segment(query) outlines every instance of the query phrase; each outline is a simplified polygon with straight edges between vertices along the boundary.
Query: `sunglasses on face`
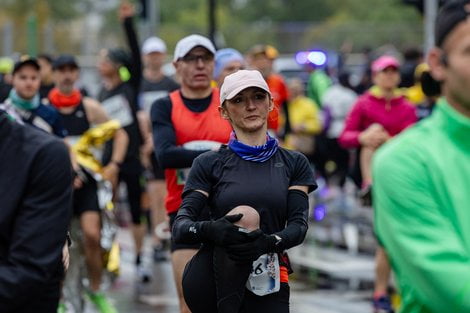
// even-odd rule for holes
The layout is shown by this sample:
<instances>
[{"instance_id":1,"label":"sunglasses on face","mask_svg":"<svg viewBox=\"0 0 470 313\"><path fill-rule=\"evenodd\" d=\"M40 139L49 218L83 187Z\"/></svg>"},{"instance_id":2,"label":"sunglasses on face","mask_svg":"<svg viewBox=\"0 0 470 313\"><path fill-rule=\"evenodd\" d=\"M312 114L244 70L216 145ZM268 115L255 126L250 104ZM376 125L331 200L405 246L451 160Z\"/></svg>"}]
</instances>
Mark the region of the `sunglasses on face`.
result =
<instances>
[{"instance_id":1,"label":"sunglasses on face","mask_svg":"<svg viewBox=\"0 0 470 313\"><path fill-rule=\"evenodd\" d=\"M214 56L211 54L198 55L194 54L187 54L187 55L179 59L186 63L195 64L200 60L205 64L210 62L214 60Z\"/></svg>"}]
</instances>

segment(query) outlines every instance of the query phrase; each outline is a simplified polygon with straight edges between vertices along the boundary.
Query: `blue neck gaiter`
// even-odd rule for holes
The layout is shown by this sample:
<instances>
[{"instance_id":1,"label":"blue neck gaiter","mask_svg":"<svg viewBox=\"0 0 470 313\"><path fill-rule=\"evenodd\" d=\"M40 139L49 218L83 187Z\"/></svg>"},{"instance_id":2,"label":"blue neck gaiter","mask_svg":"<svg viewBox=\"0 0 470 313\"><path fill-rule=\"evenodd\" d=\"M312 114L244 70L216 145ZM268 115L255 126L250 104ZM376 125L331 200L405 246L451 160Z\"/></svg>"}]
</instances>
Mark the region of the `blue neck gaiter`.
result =
<instances>
[{"instance_id":1,"label":"blue neck gaiter","mask_svg":"<svg viewBox=\"0 0 470 313\"><path fill-rule=\"evenodd\" d=\"M248 161L257 162L264 162L270 159L275 153L278 149L278 141L272 137L267 134L267 140L264 145L256 146L252 146L246 145L239 141L237 139L235 132L232 131L228 145L230 149L243 159Z\"/></svg>"}]
</instances>

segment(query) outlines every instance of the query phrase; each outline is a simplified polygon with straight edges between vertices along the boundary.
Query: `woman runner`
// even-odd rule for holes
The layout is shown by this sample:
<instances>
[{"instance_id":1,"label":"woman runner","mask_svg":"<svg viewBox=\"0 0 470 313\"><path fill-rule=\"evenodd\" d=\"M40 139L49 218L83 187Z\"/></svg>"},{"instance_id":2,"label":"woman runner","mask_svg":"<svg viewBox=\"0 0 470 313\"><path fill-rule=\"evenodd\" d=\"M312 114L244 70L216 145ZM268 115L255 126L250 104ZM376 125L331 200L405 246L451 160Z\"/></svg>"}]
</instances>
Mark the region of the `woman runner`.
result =
<instances>
[{"instance_id":1,"label":"woman runner","mask_svg":"<svg viewBox=\"0 0 470 313\"><path fill-rule=\"evenodd\" d=\"M184 297L192 313L207 312L263 312L284 313L289 312L289 288L288 281L289 263L284 251L303 242L307 229L308 193L316 188L313 173L305 156L300 153L280 148L276 139L267 135L267 121L269 112L273 109L273 100L266 82L258 71L241 70L226 77L221 88L219 110L222 117L230 122L233 130L229 144L216 151L206 152L195 159L182 196L183 200L173 228L173 234L177 242L191 243L202 242L202 247L186 267L183 278ZM207 205L210 209L211 221L197 221L200 214Z\"/></svg>"}]
</instances>

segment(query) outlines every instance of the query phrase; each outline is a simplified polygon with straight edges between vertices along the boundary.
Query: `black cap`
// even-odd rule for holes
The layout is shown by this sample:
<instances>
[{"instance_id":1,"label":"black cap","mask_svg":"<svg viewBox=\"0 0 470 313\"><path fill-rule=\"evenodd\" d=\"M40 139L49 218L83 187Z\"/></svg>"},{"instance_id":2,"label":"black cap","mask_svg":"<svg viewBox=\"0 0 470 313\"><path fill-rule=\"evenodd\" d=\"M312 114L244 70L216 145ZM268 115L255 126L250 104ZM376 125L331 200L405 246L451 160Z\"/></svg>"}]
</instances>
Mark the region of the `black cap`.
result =
<instances>
[{"instance_id":1,"label":"black cap","mask_svg":"<svg viewBox=\"0 0 470 313\"><path fill-rule=\"evenodd\" d=\"M65 54L63 55L61 55L58 57L53 61L53 69L56 70L59 68L66 66L70 66L74 68L79 68L78 64L74 56Z\"/></svg>"},{"instance_id":2,"label":"black cap","mask_svg":"<svg viewBox=\"0 0 470 313\"><path fill-rule=\"evenodd\" d=\"M436 46L441 47L447 36L457 25L467 19L470 13L470 7L466 6L470 4L470 0L449 0L451 1L446 1L445 5L441 8L439 12L436 20L435 33L435 38Z\"/></svg>"},{"instance_id":3,"label":"black cap","mask_svg":"<svg viewBox=\"0 0 470 313\"><path fill-rule=\"evenodd\" d=\"M127 67L128 67L132 64L132 60L130 55L124 50L120 48L113 48L115 49L111 49L107 50L107 55L108 57L113 63Z\"/></svg>"},{"instance_id":4,"label":"black cap","mask_svg":"<svg viewBox=\"0 0 470 313\"><path fill-rule=\"evenodd\" d=\"M22 56L19 61L15 63L12 73L13 75L23 67L27 65L31 65L32 66L37 70L39 71L40 70L40 66L36 59L28 56Z\"/></svg>"}]
</instances>

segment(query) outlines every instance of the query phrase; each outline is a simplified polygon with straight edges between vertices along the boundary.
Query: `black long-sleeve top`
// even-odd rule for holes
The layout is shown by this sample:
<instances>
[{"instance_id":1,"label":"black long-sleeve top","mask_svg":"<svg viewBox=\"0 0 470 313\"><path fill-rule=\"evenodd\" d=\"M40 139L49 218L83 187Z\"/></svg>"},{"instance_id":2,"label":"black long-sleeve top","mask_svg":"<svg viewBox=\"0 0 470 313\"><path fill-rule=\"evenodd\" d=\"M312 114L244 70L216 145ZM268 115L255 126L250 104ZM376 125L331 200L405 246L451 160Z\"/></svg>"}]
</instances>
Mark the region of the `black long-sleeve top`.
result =
<instances>
[{"instance_id":1,"label":"black long-sleeve top","mask_svg":"<svg viewBox=\"0 0 470 313\"><path fill-rule=\"evenodd\" d=\"M136 99L135 104L137 104L137 97L139 93L142 80L142 76L143 68L142 64L141 53L138 41L138 37L134 28L133 18L129 17L124 20L123 24L125 33L129 48L131 52L131 62L129 70L131 76L127 83L132 86Z\"/></svg>"},{"instance_id":2,"label":"black long-sleeve top","mask_svg":"<svg viewBox=\"0 0 470 313\"><path fill-rule=\"evenodd\" d=\"M300 153L280 148L268 161L261 163L245 161L228 148L223 148L216 152L207 152L196 158L186 183L183 195L183 200L173 227L173 234L177 242L192 243L201 241L199 234L204 222L198 222L199 216L205 207L209 206L212 219L217 219L225 215L236 206L243 205L248 205L256 209L260 216L260 229L267 234L277 234L282 238L282 242L277 248L281 250L287 249L301 243L305 236L307 229L308 198L305 192L297 190L288 190L292 186L307 186L311 192L316 188L313 173L306 158ZM208 198L196 190L202 190L209 194Z\"/></svg>"}]
</instances>

